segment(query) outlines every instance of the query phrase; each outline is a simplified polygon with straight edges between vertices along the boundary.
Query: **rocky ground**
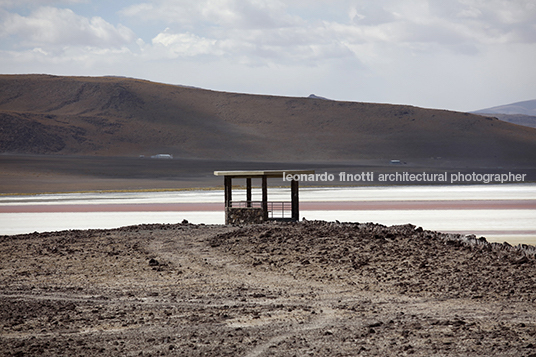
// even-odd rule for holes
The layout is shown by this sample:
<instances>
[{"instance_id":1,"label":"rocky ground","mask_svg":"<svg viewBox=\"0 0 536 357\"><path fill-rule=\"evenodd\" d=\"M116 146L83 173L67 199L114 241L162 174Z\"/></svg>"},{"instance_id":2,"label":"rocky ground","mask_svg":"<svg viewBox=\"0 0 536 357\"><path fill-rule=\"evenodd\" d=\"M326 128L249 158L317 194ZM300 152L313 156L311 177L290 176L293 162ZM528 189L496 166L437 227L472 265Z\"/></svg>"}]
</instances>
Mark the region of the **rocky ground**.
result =
<instances>
[{"instance_id":1,"label":"rocky ground","mask_svg":"<svg viewBox=\"0 0 536 357\"><path fill-rule=\"evenodd\" d=\"M292 224L270 224L240 227L181 224L173 225L143 225L110 230L70 231L0 237L0 355L11 356L55 355L152 356L405 356L536 356L536 265L534 248L492 244L480 239L424 231L411 225L387 227L373 224L348 224L308 221Z\"/></svg>"}]
</instances>

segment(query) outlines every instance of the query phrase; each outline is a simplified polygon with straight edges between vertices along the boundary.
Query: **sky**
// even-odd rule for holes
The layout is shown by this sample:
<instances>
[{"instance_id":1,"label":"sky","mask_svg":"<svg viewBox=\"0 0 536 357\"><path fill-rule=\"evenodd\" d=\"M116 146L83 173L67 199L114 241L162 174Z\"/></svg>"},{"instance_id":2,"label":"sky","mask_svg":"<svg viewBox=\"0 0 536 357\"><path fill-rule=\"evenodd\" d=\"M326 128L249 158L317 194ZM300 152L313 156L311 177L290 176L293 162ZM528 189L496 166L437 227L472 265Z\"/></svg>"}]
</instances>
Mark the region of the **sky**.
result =
<instances>
[{"instance_id":1,"label":"sky","mask_svg":"<svg viewBox=\"0 0 536 357\"><path fill-rule=\"evenodd\" d=\"M428 108L470 111L536 98L536 0L174 0L0 0L0 74L44 73L58 75L94 76L111 75L133 77L157 82L192 86L219 91L301 97L313 94L335 100L413 105Z\"/></svg>"}]
</instances>

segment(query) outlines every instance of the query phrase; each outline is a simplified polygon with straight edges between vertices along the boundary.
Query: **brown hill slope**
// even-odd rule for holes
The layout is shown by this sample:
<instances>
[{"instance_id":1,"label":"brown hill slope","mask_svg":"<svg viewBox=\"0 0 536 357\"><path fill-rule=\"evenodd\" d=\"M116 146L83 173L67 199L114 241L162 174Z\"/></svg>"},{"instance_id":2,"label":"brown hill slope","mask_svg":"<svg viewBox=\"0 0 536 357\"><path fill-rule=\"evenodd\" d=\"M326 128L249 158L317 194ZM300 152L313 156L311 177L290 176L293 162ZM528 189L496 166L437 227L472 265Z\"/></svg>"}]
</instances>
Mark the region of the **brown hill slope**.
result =
<instances>
[{"instance_id":1,"label":"brown hill slope","mask_svg":"<svg viewBox=\"0 0 536 357\"><path fill-rule=\"evenodd\" d=\"M168 152L178 157L194 158L290 162L301 161L353 161L363 159L391 159L416 160L439 156L446 160L480 162L492 165L536 163L536 129L522 127L478 115L397 105L331 101L318 99L236 94L154 83L135 79L110 77L63 77L44 75L1 75L0 80L0 152L9 153L102 155L135 155Z\"/></svg>"}]
</instances>

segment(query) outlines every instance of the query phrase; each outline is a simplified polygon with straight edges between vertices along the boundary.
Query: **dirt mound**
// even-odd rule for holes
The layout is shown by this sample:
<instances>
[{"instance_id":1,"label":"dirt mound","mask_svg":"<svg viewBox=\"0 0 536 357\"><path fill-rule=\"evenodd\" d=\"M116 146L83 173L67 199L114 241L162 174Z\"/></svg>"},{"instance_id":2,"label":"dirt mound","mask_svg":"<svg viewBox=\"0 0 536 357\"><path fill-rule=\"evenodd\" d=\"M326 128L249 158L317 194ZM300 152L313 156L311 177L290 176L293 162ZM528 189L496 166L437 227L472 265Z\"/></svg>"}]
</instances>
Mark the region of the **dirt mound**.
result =
<instances>
[{"instance_id":1,"label":"dirt mound","mask_svg":"<svg viewBox=\"0 0 536 357\"><path fill-rule=\"evenodd\" d=\"M297 276L326 281L337 279L347 280L373 291L395 291L399 294L407 294L445 298L500 299L536 301L536 265L533 246L515 248L504 244L489 244L484 240L423 230L412 225L386 227L378 224L336 223L311 221L285 226L261 226L245 228L212 238L210 242L211 246L240 257L245 264L261 265L275 271L289 272Z\"/></svg>"}]
</instances>

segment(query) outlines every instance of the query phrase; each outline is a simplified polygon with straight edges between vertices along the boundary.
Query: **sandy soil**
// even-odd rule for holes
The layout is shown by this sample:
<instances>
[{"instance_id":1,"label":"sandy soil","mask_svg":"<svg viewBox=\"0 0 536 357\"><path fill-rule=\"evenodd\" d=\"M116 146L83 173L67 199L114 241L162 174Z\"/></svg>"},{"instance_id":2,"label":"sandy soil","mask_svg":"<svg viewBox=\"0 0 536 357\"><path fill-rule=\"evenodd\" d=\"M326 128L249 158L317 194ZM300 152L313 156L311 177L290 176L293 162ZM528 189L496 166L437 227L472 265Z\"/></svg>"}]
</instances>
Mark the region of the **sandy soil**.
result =
<instances>
[{"instance_id":1,"label":"sandy soil","mask_svg":"<svg viewBox=\"0 0 536 357\"><path fill-rule=\"evenodd\" d=\"M185 223L174 225L143 225L110 230L71 231L0 237L0 354L7 356L54 355L153 356L405 356L536 356L536 265L533 247L515 247L422 230L411 225L392 227L370 224L345 224L321 222L302 222L294 224L271 224L243 227L192 225Z\"/></svg>"}]
</instances>

